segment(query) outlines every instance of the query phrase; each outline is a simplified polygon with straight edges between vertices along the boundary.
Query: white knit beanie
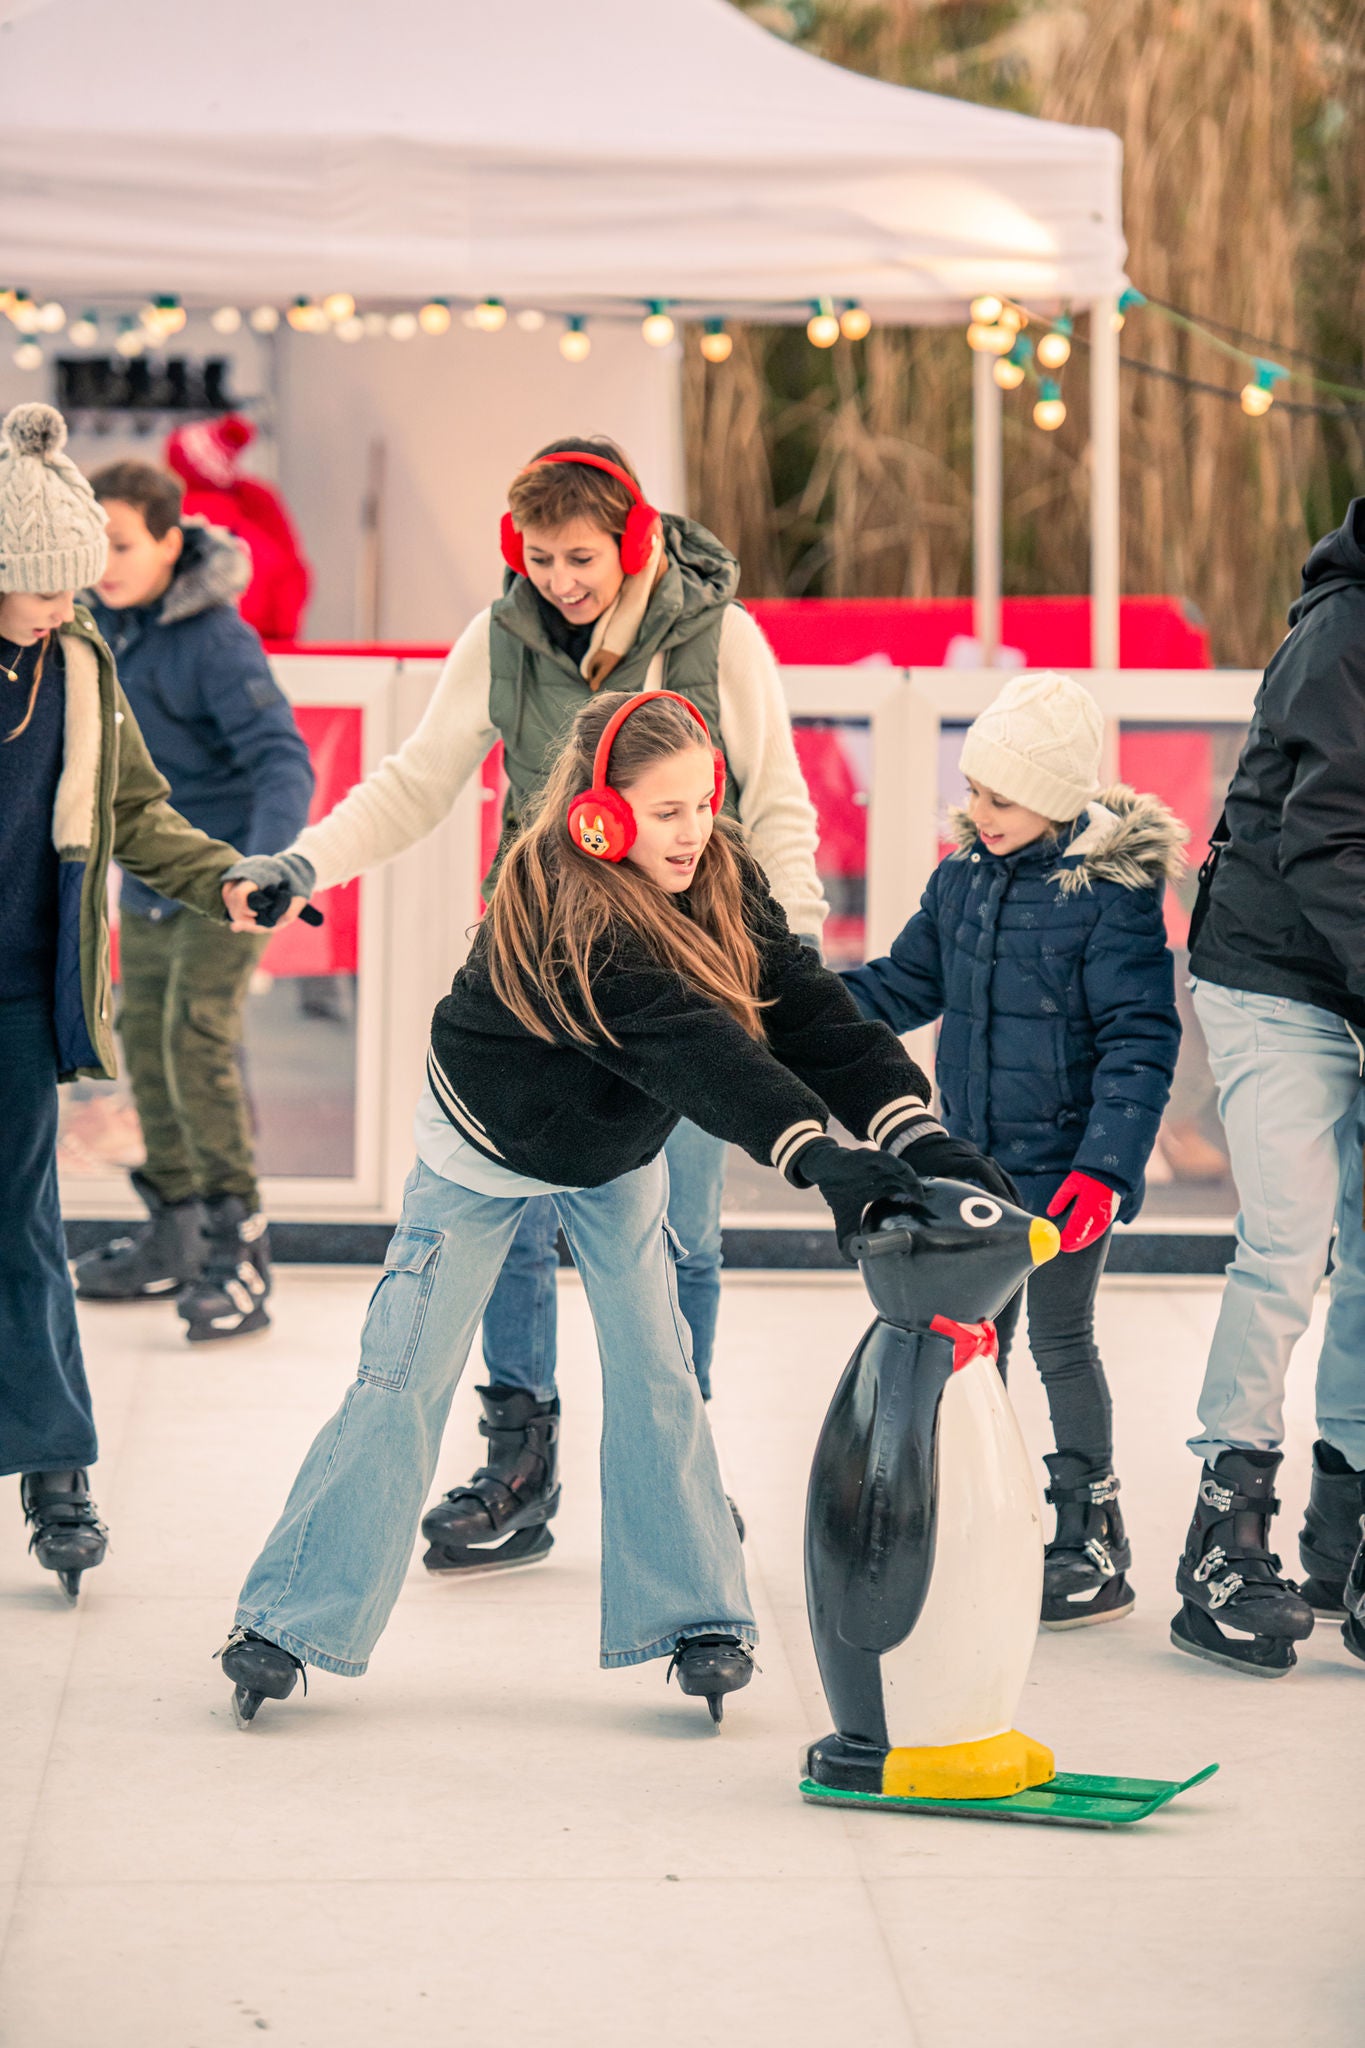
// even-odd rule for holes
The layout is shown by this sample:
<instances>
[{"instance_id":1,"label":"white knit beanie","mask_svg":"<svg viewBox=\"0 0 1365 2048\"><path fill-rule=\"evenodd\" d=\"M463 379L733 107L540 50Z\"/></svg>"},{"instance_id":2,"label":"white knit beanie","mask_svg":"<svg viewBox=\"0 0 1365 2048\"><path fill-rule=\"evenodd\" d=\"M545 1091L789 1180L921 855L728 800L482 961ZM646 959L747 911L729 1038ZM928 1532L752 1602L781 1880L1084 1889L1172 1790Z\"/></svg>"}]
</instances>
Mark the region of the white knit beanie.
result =
<instances>
[{"instance_id":1,"label":"white knit beanie","mask_svg":"<svg viewBox=\"0 0 1365 2048\"><path fill-rule=\"evenodd\" d=\"M63 451L67 436L66 422L53 406L30 402L13 407L0 426L0 593L20 592L50 595L82 589L99 581L107 561L106 513L75 463Z\"/></svg>"},{"instance_id":2,"label":"white knit beanie","mask_svg":"<svg viewBox=\"0 0 1365 2048\"><path fill-rule=\"evenodd\" d=\"M1075 819L1098 792L1104 720L1093 695L1077 681L1057 672L1046 671L1014 677L967 730L960 759L961 773L993 793L1058 823Z\"/></svg>"}]
</instances>

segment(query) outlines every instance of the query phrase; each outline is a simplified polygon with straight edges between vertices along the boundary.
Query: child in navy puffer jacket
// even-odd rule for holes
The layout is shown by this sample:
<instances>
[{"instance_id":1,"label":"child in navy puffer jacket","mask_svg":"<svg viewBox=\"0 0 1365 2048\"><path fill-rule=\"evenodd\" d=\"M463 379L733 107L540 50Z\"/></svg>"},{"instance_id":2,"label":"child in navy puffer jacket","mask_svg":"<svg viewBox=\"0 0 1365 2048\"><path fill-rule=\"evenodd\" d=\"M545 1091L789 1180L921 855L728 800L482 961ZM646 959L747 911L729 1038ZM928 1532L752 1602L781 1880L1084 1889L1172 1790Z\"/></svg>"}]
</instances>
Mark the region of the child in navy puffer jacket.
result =
<instances>
[{"instance_id":1,"label":"child in navy puffer jacket","mask_svg":"<svg viewBox=\"0 0 1365 2048\"><path fill-rule=\"evenodd\" d=\"M1096 795L1104 724L1094 698L1075 680L1046 672L1014 678L968 731L960 763L971 793L966 811L953 814L958 847L937 869L915 914L885 957L844 975L863 1012L904 1032L942 1018L935 1074L947 1129L993 1155L1017 1183L1025 1206L1060 1219L1063 1257L1039 1269L1028 1284L1029 1338L1047 1393L1057 1451L1046 1459L1058 1528L1047 1553L1043 1625L1062 1629L1130 1612L1129 1551L1115 1499L1110 1396L1093 1336L1094 1303L1115 1220L1131 1221L1141 1206L1146 1168L1170 1088L1179 1042L1172 962L1162 917L1163 882L1180 872L1185 827L1157 800L1120 785ZM1019 1312L1018 1296L998 1320L1002 1372Z\"/></svg>"}]
</instances>

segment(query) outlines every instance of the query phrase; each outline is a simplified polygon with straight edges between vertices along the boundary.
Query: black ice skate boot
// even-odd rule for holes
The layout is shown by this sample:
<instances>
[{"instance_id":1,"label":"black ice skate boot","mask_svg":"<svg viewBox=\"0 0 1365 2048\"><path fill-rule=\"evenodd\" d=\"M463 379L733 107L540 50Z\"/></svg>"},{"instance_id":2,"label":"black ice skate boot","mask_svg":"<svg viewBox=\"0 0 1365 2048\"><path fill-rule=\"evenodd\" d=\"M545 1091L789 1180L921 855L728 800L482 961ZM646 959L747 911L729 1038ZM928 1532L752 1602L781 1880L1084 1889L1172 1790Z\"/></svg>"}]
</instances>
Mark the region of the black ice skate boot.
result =
<instances>
[{"instance_id":1,"label":"black ice skate boot","mask_svg":"<svg viewBox=\"0 0 1365 2048\"><path fill-rule=\"evenodd\" d=\"M272 1285L266 1217L251 1212L240 1196L209 1197L205 1202L204 1261L199 1279L184 1289L177 1301L178 1311L187 1324L186 1338L192 1343L216 1341L242 1336L267 1328L271 1322L264 1305Z\"/></svg>"},{"instance_id":2,"label":"black ice skate boot","mask_svg":"<svg viewBox=\"0 0 1365 2048\"><path fill-rule=\"evenodd\" d=\"M74 1603L78 1595L82 1573L103 1563L107 1547L107 1530L100 1520L88 1490L88 1473L82 1469L22 1475L21 1499L25 1517L33 1530L29 1546L41 1567L55 1572L68 1599Z\"/></svg>"},{"instance_id":3,"label":"black ice skate boot","mask_svg":"<svg viewBox=\"0 0 1365 2048\"><path fill-rule=\"evenodd\" d=\"M557 1511L561 1491L556 1481L559 1399L538 1403L523 1390L493 1385L476 1389L484 1412L478 1430L490 1443L489 1459L466 1486L452 1490L423 1517L421 1529L430 1546L422 1562L433 1572L474 1573L530 1564L548 1555L554 1541L547 1524Z\"/></svg>"},{"instance_id":4,"label":"black ice skate boot","mask_svg":"<svg viewBox=\"0 0 1365 2048\"><path fill-rule=\"evenodd\" d=\"M1094 1466L1080 1453L1058 1452L1045 1457L1051 1482L1044 1496L1057 1510L1056 1533L1045 1554L1041 1625L1048 1630L1061 1631L1120 1618L1132 1612L1135 1596L1125 1576L1132 1558L1117 1500L1119 1480L1108 1468Z\"/></svg>"},{"instance_id":5,"label":"black ice skate boot","mask_svg":"<svg viewBox=\"0 0 1365 2048\"><path fill-rule=\"evenodd\" d=\"M238 1725L244 1728L251 1723L264 1699L284 1700L292 1693L299 1676L303 1673L305 1697L307 1693L307 1674L301 1662L285 1649L254 1632L236 1627L217 1655L224 1672L234 1684L232 1710Z\"/></svg>"},{"instance_id":6,"label":"black ice skate boot","mask_svg":"<svg viewBox=\"0 0 1365 2048\"><path fill-rule=\"evenodd\" d=\"M1282 1577L1280 1559L1266 1548L1270 1522L1280 1504L1272 1491L1282 1456L1277 1452L1238 1449L1223 1451L1213 1466L1204 1465L1195 1510L1177 1573L1177 1589L1184 1601L1170 1628L1174 1645L1187 1653L1259 1675L1276 1676L1286 1674L1297 1662L1293 1644L1312 1633L1314 1613L1293 1582Z\"/></svg>"},{"instance_id":7,"label":"black ice skate boot","mask_svg":"<svg viewBox=\"0 0 1365 2048\"><path fill-rule=\"evenodd\" d=\"M736 1637L726 1634L703 1634L682 1639L676 1647L666 1675L666 1684L676 1669L680 1691L689 1696L705 1696L713 1724L722 1723L724 1696L748 1685L754 1672L753 1651Z\"/></svg>"},{"instance_id":8,"label":"black ice skate boot","mask_svg":"<svg viewBox=\"0 0 1365 2048\"><path fill-rule=\"evenodd\" d=\"M1342 1630L1343 1641L1352 1654L1365 1662L1365 1515L1362 1515L1359 1527L1360 1542L1357 1548L1344 1585L1343 1594L1346 1617Z\"/></svg>"},{"instance_id":9,"label":"black ice skate boot","mask_svg":"<svg viewBox=\"0 0 1365 2048\"><path fill-rule=\"evenodd\" d=\"M1359 1520L1365 1512L1365 1473L1356 1471L1334 1447L1319 1439L1314 1445L1311 1491L1299 1540L1300 1560L1308 1576L1299 1590L1316 1613L1336 1617L1343 1617L1345 1581L1359 1543Z\"/></svg>"},{"instance_id":10,"label":"black ice skate boot","mask_svg":"<svg viewBox=\"0 0 1365 2048\"><path fill-rule=\"evenodd\" d=\"M117 1301L172 1296L200 1274L203 1252L202 1236L203 1212L197 1196L169 1203L139 1171L132 1171L131 1183L149 1212L150 1222L127 1234L120 1234L76 1260L74 1270L75 1291L82 1300Z\"/></svg>"}]
</instances>

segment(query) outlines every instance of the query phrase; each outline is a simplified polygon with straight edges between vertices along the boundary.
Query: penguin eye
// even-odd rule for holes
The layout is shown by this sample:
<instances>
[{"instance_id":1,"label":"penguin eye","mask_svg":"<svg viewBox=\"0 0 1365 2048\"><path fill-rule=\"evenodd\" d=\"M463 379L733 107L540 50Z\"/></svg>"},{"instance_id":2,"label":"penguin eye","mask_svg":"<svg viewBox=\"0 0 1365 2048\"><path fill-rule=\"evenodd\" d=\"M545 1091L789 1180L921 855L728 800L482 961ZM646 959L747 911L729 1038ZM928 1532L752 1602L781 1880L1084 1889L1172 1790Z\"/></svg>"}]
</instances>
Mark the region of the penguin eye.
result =
<instances>
[{"instance_id":1,"label":"penguin eye","mask_svg":"<svg viewBox=\"0 0 1365 2048\"><path fill-rule=\"evenodd\" d=\"M959 1213L963 1221L974 1229L986 1229L1000 1221L1003 1213L999 1205L983 1194L965 1199L960 1205Z\"/></svg>"}]
</instances>

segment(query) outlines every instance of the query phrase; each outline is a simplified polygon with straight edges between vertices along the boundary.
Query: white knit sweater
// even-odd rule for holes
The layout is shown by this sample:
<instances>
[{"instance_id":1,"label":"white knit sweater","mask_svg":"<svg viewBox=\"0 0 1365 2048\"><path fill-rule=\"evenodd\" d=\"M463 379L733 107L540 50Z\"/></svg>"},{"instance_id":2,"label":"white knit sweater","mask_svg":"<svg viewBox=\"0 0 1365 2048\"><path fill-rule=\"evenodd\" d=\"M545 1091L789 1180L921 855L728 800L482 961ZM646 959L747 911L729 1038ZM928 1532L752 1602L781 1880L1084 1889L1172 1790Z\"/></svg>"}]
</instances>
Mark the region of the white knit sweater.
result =
<instances>
[{"instance_id":1,"label":"white knit sweater","mask_svg":"<svg viewBox=\"0 0 1365 2048\"><path fill-rule=\"evenodd\" d=\"M469 777L475 773L499 735L490 717L489 612L476 616L452 649L423 720L398 753L388 757L320 822L305 829L291 847L313 864L319 889L337 885L405 851L444 820ZM719 645L720 739L737 792L742 830L794 932L818 937L827 913L816 869L817 822L795 752L775 660L761 630L747 613L732 603L725 610ZM646 677L646 688L659 688L663 665L657 656Z\"/></svg>"}]
</instances>

